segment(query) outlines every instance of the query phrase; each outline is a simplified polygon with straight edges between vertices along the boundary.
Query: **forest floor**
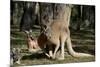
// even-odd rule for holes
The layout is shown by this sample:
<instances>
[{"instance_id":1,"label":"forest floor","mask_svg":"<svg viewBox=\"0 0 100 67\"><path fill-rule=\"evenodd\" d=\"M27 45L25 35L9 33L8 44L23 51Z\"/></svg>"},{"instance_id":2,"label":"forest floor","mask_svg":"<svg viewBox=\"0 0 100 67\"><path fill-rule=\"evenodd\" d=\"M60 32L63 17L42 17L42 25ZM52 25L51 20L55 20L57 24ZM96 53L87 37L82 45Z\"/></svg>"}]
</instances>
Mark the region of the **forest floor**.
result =
<instances>
[{"instance_id":1,"label":"forest floor","mask_svg":"<svg viewBox=\"0 0 100 67\"><path fill-rule=\"evenodd\" d=\"M61 64L72 63L87 62L91 62L95 61L95 56L93 57L85 57L75 58L69 55L66 55L65 53L65 59L61 61L62 60L52 60L45 57L43 53L40 54L36 53L38 54L23 53L22 52L23 56L21 60L21 64L19 65L15 64L14 66L18 66L22 65L23 67L23 65L27 66L32 65L37 65L52 64ZM82 52L87 53L94 55L95 55L95 31L91 31L87 30L77 31L77 32L73 30L71 30L71 38L74 50L78 52ZM10 42L11 45L10 46L14 48L27 49L26 42L26 37L25 33L19 31L18 27L16 26L11 26L11 29ZM36 25L33 30L33 34L32 35L37 37L38 35L39 37L39 29Z\"/></svg>"}]
</instances>

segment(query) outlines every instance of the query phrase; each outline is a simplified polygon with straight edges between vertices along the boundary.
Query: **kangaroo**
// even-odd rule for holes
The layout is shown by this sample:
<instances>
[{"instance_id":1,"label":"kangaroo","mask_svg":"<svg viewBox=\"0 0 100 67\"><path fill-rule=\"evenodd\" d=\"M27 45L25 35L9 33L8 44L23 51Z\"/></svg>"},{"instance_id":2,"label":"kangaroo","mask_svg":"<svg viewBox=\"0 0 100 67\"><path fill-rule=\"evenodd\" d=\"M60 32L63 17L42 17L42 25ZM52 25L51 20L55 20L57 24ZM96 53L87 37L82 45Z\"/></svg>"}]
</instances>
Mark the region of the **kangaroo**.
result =
<instances>
[{"instance_id":1,"label":"kangaroo","mask_svg":"<svg viewBox=\"0 0 100 67\"><path fill-rule=\"evenodd\" d=\"M57 59L63 60L64 58L64 51L65 41L67 44L66 43L69 54L73 56L74 57L82 57L86 56L87 57L91 57L92 55L84 53L78 53L73 50L70 36L69 23L70 22L71 10L72 5L59 4L55 4L54 8L57 8L56 10L54 9L54 17L53 22L50 27L51 27L52 33L53 34L55 35L51 35L52 37L50 38L53 38L53 36L56 36L56 40L58 40L58 47L60 44L61 48L61 57L60 57ZM55 53L56 55L56 53L58 49L58 48L57 46Z\"/></svg>"},{"instance_id":2,"label":"kangaroo","mask_svg":"<svg viewBox=\"0 0 100 67\"><path fill-rule=\"evenodd\" d=\"M54 54L52 49L49 50L49 54L54 60L56 55L56 54L59 48L60 47L61 47L60 51L61 51L60 55L62 56L57 59L62 60L64 59L64 51L65 41L67 44L66 43L69 54L73 56L74 57L82 57L86 56L87 57L91 57L92 55L84 53L78 53L73 50L70 36L69 24L70 20L71 12L71 5L59 4L54 4L53 7L54 7L53 14L53 21L50 21L50 25L48 22L46 26L47 26L45 31L43 32L47 32L45 34L47 38L47 42L49 46L50 49L52 46L53 45L55 45L54 52ZM51 32L48 32L49 31Z\"/></svg>"},{"instance_id":3,"label":"kangaroo","mask_svg":"<svg viewBox=\"0 0 100 67\"><path fill-rule=\"evenodd\" d=\"M37 40L36 38L33 38L32 33L32 31L25 31L25 32L27 36L27 43L28 51L31 52L36 52L38 48L38 51L40 49L38 45Z\"/></svg>"},{"instance_id":4,"label":"kangaroo","mask_svg":"<svg viewBox=\"0 0 100 67\"><path fill-rule=\"evenodd\" d=\"M52 31L51 36L49 39L49 41L56 45L53 56L53 59L55 59L55 56L60 46L62 48L60 50L61 54L60 52L60 57L56 59L60 60L64 60L64 56L65 50L64 52L65 41L67 44L66 43L69 54L73 56L74 57L85 57L83 56L88 57L92 57L92 55L84 53L78 53L74 51L72 47L70 35L70 31L68 26L65 22L63 25L63 21L58 20L60 21L55 20L53 24L51 24L51 29L52 29L51 33ZM62 21L62 25L61 23Z\"/></svg>"}]
</instances>

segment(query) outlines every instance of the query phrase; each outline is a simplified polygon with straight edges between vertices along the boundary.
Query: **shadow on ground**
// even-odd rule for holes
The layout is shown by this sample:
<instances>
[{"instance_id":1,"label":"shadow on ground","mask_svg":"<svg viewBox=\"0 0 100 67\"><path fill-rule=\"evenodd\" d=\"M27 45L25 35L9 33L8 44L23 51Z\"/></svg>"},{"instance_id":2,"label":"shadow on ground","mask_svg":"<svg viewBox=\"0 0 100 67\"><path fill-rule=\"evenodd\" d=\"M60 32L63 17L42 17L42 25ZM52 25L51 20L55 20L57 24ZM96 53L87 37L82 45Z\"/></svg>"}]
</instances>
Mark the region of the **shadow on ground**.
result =
<instances>
[{"instance_id":1,"label":"shadow on ground","mask_svg":"<svg viewBox=\"0 0 100 67\"><path fill-rule=\"evenodd\" d=\"M26 59L31 60L38 59L36 60L46 58L48 57L43 53L37 54L39 53L33 53L35 54L25 55L22 57L22 60L28 60Z\"/></svg>"}]
</instances>

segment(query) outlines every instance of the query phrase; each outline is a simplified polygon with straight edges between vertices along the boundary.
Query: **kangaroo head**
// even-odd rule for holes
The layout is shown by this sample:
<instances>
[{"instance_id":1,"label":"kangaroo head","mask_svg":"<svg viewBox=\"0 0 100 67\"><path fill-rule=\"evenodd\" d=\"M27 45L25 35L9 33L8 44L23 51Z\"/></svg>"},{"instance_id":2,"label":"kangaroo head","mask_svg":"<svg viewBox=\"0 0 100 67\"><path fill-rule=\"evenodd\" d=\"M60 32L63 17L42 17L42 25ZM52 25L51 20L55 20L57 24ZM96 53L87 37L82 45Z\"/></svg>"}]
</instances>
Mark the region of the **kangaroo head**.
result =
<instances>
[{"instance_id":1,"label":"kangaroo head","mask_svg":"<svg viewBox=\"0 0 100 67\"><path fill-rule=\"evenodd\" d=\"M27 33L26 34L28 39L34 40L33 36L32 35L32 30L28 31L27 30L23 32Z\"/></svg>"}]
</instances>

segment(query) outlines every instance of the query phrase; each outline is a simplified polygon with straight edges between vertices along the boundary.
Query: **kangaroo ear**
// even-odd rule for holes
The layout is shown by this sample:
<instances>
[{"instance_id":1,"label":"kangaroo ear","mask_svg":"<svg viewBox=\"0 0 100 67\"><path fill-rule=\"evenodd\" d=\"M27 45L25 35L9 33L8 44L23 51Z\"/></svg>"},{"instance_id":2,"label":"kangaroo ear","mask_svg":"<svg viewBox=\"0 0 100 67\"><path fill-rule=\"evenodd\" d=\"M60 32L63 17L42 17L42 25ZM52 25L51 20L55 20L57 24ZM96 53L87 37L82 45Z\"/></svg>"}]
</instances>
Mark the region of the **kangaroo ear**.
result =
<instances>
[{"instance_id":1,"label":"kangaroo ear","mask_svg":"<svg viewBox=\"0 0 100 67\"><path fill-rule=\"evenodd\" d=\"M30 35L32 32L32 30L29 30Z\"/></svg>"},{"instance_id":2,"label":"kangaroo ear","mask_svg":"<svg viewBox=\"0 0 100 67\"><path fill-rule=\"evenodd\" d=\"M25 30L24 32L27 34L29 34L29 31Z\"/></svg>"}]
</instances>

